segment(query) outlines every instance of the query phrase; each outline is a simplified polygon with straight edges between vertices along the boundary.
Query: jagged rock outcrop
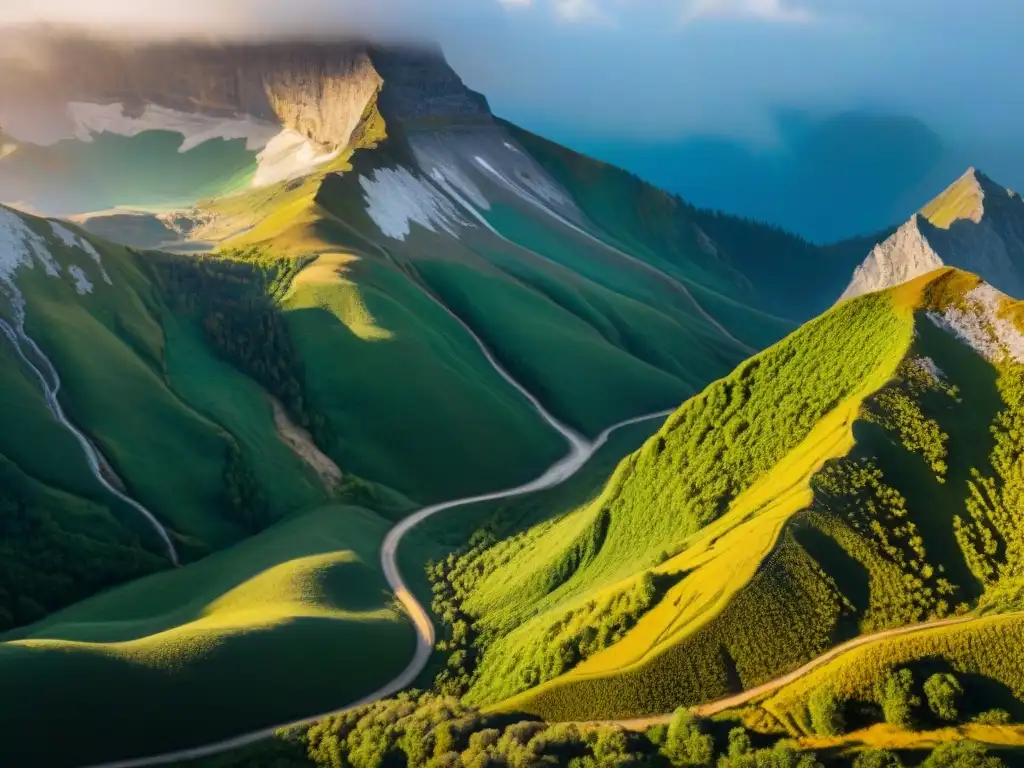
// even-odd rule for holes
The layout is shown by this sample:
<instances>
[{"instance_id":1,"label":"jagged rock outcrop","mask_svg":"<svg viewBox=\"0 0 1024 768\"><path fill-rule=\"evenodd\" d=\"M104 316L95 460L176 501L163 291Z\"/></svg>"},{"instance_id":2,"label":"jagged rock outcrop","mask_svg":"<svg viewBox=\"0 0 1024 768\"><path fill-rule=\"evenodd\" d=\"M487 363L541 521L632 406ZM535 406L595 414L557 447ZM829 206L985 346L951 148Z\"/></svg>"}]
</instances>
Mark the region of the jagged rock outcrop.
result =
<instances>
[{"instance_id":1,"label":"jagged rock outcrop","mask_svg":"<svg viewBox=\"0 0 1024 768\"><path fill-rule=\"evenodd\" d=\"M361 42L304 42L231 44L157 43L137 45L39 31L33 37L32 56L26 56L24 39L17 57L0 55L0 121L21 141L45 144L83 134L71 105L121 105L117 118L140 120L150 105L179 113L222 119L246 119L291 129L327 148L345 147L370 103L381 93L380 105L386 119L402 122L418 120L490 119L486 99L466 88L437 48L380 48ZM109 123L113 121L108 110L101 115Z\"/></svg>"},{"instance_id":2,"label":"jagged rock outcrop","mask_svg":"<svg viewBox=\"0 0 1024 768\"><path fill-rule=\"evenodd\" d=\"M847 298L897 285L943 266L953 266L977 274L993 286L1014 297L1024 297L1024 204L1019 195L1002 187L972 168L883 243L879 244L856 270L852 280L841 298Z\"/></svg>"},{"instance_id":3,"label":"jagged rock outcrop","mask_svg":"<svg viewBox=\"0 0 1024 768\"><path fill-rule=\"evenodd\" d=\"M387 118L408 124L421 120L489 121L492 116L485 96L467 88L457 74L447 63L439 49L387 49L377 48L370 51L370 58L383 79L385 86L381 95L381 109Z\"/></svg>"}]
</instances>

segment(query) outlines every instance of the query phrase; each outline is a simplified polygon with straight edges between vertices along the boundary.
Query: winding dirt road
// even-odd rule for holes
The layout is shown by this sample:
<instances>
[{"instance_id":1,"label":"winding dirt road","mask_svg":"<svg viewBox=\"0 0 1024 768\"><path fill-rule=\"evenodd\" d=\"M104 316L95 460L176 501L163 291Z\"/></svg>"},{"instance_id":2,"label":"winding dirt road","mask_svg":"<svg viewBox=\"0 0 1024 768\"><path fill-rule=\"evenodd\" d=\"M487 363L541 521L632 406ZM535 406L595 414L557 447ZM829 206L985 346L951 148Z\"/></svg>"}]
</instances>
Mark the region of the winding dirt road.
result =
<instances>
[{"instance_id":1,"label":"winding dirt road","mask_svg":"<svg viewBox=\"0 0 1024 768\"><path fill-rule=\"evenodd\" d=\"M278 730L310 724L329 716L341 714L393 695L410 686L428 664L434 645L435 631L427 611L414 595L403 578L397 560L398 549L404 537L417 526L434 515L454 508L486 501L515 497L554 487L563 483L577 473L606 442L614 432L624 427L669 416L672 410L640 416L623 421L608 428L592 441L587 440L547 411L539 400L505 370L482 341L470 327L442 303L438 302L471 336L492 367L531 404L541 418L566 439L570 448L569 453L535 480L513 488L454 500L426 507L401 521L386 536L381 552L381 565L388 583L413 622L417 636L416 652L404 671L384 686L359 700L328 712L319 713L299 720L281 723L207 745L141 758L135 758L93 765L89 768L142 768L192 760L219 754L271 738Z\"/></svg>"}]
</instances>

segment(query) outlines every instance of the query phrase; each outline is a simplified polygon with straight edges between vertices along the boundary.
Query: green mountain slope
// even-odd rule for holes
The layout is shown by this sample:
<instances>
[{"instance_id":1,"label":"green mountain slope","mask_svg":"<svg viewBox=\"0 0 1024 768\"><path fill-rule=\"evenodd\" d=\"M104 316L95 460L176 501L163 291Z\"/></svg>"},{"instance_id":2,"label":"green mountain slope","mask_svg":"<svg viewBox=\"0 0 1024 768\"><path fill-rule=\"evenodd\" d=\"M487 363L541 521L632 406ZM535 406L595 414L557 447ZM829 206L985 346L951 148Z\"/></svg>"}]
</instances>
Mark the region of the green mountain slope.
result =
<instances>
[{"instance_id":1,"label":"green mountain slope","mask_svg":"<svg viewBox=\"0 0 1024 768\"><path fill-rule=\"evenodd\" d=\"M32 699L10 722L1 754L57 764L73 762L60 745L31 743L23 723L44 711L75 731L76 756L110 759L149 751L141 739L106 744L97 720L81 717L95 678L104 677L106 698L96 716L132 716L149 696L187 701L206 677L223 679L223 694L209 710L180 708L182 720L168 719L157 748L178 747L270 724L362 695L390 679L409 651L408 627L389 606L374 551L386 526L421 504L514 486L538 476L567 448L498 365L559 418L590 438L620 420L668 407L694 393L788 327L744 307L739 298L661 266L651 250L609 238L498 124L417 132L379 112L375 101L366 111L349 149L307 176L208 200L184 214L181 229L217 245L216 254L173 254L115 246L70 225L0 208L4 336L1 410L13 429L0 436L4 483L0 618L0 660L15 700ZM340 669L350 688L340 689L329 676L310 682L317 665L337 665L335 650L365 645L391 649L379 663ZM245 698L240 672L267 668L266 688L288 694ZM279 533L305 524L321 548L306 553L279 542ZM368 590L358 608L331 602L357 586ZM370 509L364 513L312 513L333 501ZM339 568L348 574L345 584L311 587ZM356 552L360 566L343 568L346 551ZM13 692L40 680L31 696Z\"/></svg>"},{"instance_id":2,"label":"green mountain slope","mask_svg":"<svg viewBox=\"0 0 1024 768\"><path fill-rule=\"evenodd\" d=\"M1016 428L1021 351L1015 304L967 274L947 270L884 293L846 302L750 361L686 404L644 448L626 460L593 502L501 541L478 539L472 550L433 569L442 600L468 628L471 647L448 641L458 658L444 678L449 689L467 691L467 701L556 719L597 719L663 713L757 685L801 665L846 638L971 610L1005 611L1018 605L1016 535Z\"/></svg>"},{"instance_id":3,"label":"green mountain slope","mask_svg":"<svg viewBox=\"0 0 1024 768\"><path fill-rule=\"evenodd\" d=\"M518 142L555 178L570 191L590 220L597 223L606 236L627 246L699 291L704 288L753 306L772 317L802 322L829 308L845 286L852 271L875 245L889 236L891 231L854 238L821 247L767 223L751 221L727 213L698 209L678 197L641 181L630 173L569 150L509 124ZM748 325L742 313L734 317L726 309L721 321L740 334ZM766 341L780 326L768 316L757 320Z\"/></svg>"},{"instance_id":4,"label":"green mountain slope","mask_svg":"<svg viewBox=\"0 0 1024 768\"><path fill-rule=\"evenodd\" d=\"M0 435L3 513L0 518L0 670L20 706L0 741L21 762L99 761L188 746L343 704L387 683L408 659L412 637L386 589L376 552L389 525L428 504L518 486L540 476L568 452L554 419L592 441L614 423L688 402L659 436L620 468L601 497L557 518L536 507L527 517L540 524L506 541L480 540L468 556L431 569L450 584L453 659L445 685L478 706L505 703L548 714L588 669L634 690L615 697L622 710L687 700L659 678L650 692L612 662L627 657L638 668L675 653L701 660L692 695L746 683L830 643L839 608L799 620L816 628L752 669L739 649L708 661L685 643L707 623L723 636L733 631L715 617L728 607L740 624L775 584L758 570L779 549L780 579L793 594L825 594L813 551L787 527L811 495L807 484L826 459L849 452L853 413L900 368L911 342L916 293L875 296L845 305L769 347L813 311L835 272L833 263L800 268L819 252L786 235L695 210L607 166L584 159L495 119L438 56L380 52L338 60L244 46L206 52L266 86L251 54L310 80L371 87L356 111L329 88L321 94L348 128L342 138L330 120L308 118L317 161L262 185L248 183L252 159L238 140L200 142L217 101L240 96L217 79L180 136L197 145L182 154L179 178L162 173L172 139L148 130L129 137L95 129L96 114L130 134L141 120L169 120L167 100L206 86L189 59L173 84L145 53L148 106L80 103L72 110L92 139L47 150L98 153L97 166L132 200L168 195L160 179L184 189L183 211L85 217L82 226L138 245L119 247L70 225L0 208L0 416L17 428ZM145 700L193 701L209 679L223 681L207 707L179 706L146 743L146 729L124 740L104 740L101 717L142 723ZM73 736L64 744L29 744L24 723L45 713ZM268 136L303 117L272 112L259 126ZM784 267L777 276L759 261L758 232ZM273 109L300 109L308 94L296 83ZM97 676L106 681L102 704L82 715ZM171 233L185 240L178 255L151 248ZM38 170L41 156L19 146L11 156ZM70 69L66 87L96 93ZM260 694L246 694L246 670L255 670ZM636 443L612 441L610 462ZM715 548L717 536L757 543ZM87 192L74 174L65 177L77 196ZM604 687L585 700L603 708Z\"/></svg>"},{"instance_id":5,"label":"green mountain slope","mask_svg":"<svg viewBox=\"0 0 1024 768\"><path fill-rule=\"evenodd\" d=\"M246 730L303 717L367 695L401 672L414 649L415 637L409 620L395 607L377 564L378 551L389 524L374 513L359 508L331 506L297 517L186 568L157 574L85 601L34 626L2 636L0 663L8 695L0 709L0 753L8 765L74 766L156 753L231 737ZM38 724L42 717L65 736L60 739L40 739ZM144 702L158 702L164 714L154 723L152 707ZM373 664L365 663L365 649L373 648ZM119 725L113 738L108 725L113 718Z\"/></svg>"}]
</instances>

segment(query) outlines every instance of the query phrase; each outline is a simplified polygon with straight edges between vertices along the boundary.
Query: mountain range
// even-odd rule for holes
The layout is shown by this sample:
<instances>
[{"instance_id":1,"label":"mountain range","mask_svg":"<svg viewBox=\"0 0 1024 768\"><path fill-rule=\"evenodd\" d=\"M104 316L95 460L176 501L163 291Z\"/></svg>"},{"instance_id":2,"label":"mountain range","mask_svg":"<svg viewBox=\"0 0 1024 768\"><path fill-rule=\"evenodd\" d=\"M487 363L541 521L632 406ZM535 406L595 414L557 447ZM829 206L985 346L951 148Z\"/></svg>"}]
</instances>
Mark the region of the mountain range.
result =
<instances>
[{"instance_id":1,"label":"mountain range","mask_svg":"<svg viewBox=\"0 0 1024 768\"><path fill-rule=\"evenodd\" d=\"M1024 680L1020 674L1020 430L1024 336L1024 211L1020 198L973 168L902 225L824 246L751 220L705 209L496 117L433 48L348 42L126 43L54 30L8 30L0 85L0 633L0 672L8 692L0 711L0 762L6 765L140 765L211 756L215 765L627 764L700 765L781 750L799 762L825 738L839 763L867 746L945 727L996 744L1023 744Z\"/></svg>"}]
</instances>

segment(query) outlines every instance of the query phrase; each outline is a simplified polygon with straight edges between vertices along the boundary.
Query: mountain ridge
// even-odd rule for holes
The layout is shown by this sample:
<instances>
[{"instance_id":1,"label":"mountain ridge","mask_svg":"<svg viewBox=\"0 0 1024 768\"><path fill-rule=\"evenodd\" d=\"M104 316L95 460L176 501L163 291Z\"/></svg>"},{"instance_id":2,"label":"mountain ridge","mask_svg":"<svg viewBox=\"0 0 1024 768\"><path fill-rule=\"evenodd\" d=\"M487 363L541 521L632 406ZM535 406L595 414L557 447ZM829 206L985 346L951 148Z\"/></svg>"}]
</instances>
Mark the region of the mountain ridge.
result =
<instances>
[{"instance_id":1,"label":"mountain ridge","mask_svg":"<svg viewBox=\"0 0 1024 768\"><path fill-rule=\"evenodd\" d=\"M845 299L898 284L943 266L954 266L977 274L1005 292L1015 296L1024 296L1024 204L1017 193L1003 187L972 167L914 215L889 238L878 244L856 270L840 298Z\"/></svg>"}]
</instances>

